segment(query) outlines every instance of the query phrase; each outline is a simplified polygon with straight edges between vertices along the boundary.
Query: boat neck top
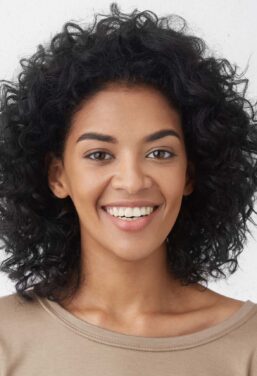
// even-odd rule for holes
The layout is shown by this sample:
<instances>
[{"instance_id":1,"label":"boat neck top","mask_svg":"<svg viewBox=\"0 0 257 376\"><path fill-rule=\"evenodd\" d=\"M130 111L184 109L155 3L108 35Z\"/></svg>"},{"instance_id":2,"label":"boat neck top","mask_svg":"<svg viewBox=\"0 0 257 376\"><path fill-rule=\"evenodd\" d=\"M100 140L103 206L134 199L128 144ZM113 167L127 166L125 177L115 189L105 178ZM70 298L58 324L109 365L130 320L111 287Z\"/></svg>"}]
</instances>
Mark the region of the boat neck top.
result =
<instances>
[{"instance_id":1,"label":"boat neck top","mask_svg":"<svg viewBox=\"0 0 257 376\"><path fill-rule=\"evenodd\" d=\"M217 324L199 331L187 335L164 337L151 337L131 335L104 328L90 323L76 316L65 309L58 303L45 298L41 298L36 295L36 298L41 305L43 309L49 313L53 317L71 330L94 341L120 347L148 351L163 351L176 350L190 348L212 341L227 334L242 325L254 315L257 315L257 304L249 300L245 301L241 307L229 317L223 321Z\"/></svg>"}]
</instances>

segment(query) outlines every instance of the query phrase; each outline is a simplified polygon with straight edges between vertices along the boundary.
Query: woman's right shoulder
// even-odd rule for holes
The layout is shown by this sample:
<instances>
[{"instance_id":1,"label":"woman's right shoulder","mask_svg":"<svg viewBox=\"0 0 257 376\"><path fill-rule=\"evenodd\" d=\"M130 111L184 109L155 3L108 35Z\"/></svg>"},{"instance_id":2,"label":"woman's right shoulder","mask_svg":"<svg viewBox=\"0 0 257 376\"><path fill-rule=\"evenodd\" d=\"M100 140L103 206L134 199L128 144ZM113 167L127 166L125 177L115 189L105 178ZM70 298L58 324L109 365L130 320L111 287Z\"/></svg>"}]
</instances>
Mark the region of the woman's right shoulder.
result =
<instances>
[{"instance_id":1,"label":"woman's right shoulder","mask_svg":"<svg viewBox=\"0 0 257 376\"><path fill-rule=\"evenodd\" d=\"M10 330L14 331L17 327L17 331L21 325L26 326L32 323L38 316L41 310L37 298L30 301L27 300L16 292L14 293L0 297L0 332L2 333Z\"/></svg>"},{"instance_id":2,"label":"woman's right shoulder","mask_svg":"<svg viewBox=\"0 0 257 376\"><path fill-rule=\"evenodd\" d=\"M29 302L30 304L30 301L28 301L22 296L16 292L12 292L14 293L8 295L2 296L0 298L0 307L1 311L4 310L8 309L13 308L24 305L24 303ZM33 296L33 293L31 292L28 293L30 294L28 295Z\"/></svg>"}]
</instances>

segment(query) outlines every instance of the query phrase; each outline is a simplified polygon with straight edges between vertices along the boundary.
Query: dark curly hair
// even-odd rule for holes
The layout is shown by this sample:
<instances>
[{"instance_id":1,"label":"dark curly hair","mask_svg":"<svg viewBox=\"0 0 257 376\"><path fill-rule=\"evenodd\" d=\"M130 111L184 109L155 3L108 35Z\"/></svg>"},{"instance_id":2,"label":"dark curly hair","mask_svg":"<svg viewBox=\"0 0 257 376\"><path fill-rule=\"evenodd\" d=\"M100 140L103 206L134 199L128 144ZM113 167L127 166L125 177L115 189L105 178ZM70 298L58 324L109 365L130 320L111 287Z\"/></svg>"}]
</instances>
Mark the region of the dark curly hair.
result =
<instances>
[{"instance_id":1,"label":"dark curly hair","mask_svg":"<svg viewBox=\"0 0 257 376\"><path fill-rule=\"evenodd\" d=\"M17 82L1 80L0 165L0 238L3 243L2 249L11 256L2 262L1 268L15 284L16 292L28 300L33 300L30 291L54 301L59 301L75 292L82 281L79 219L71 198L59 199L51 192L48 183L49 155L62 158L72 116L80 109L83 102L110 83L115 82L130 85L147 84L163 93L181 116L187 156L194 166L194 190L191 195L183 197L181 208L175 224L168 236L167 248L169 269L173 276L184 284L207 282L208 277L225 277L224 266L233 274L238 266L237 258L242 251L248 229L246 222L254 211L254 195L257 185L257 128L255 104L245 97L248 80L237 73L238 67L227 60L207 54L207 44L201 39L186 32L188 28L185 19L174 14L159 18L156 14L148 10L140 12L136 9L129 14L121 13L116 3L111 3L111 15L96 14L93 23L84 28L73 22L66 22L61 32L56 34L47 45L38 44L37 51L29 58L20 59L21 70ZM243 83L244 91L237 90ZM98 15L104 17L97 22Z\"/></svg>"}]
</instances>

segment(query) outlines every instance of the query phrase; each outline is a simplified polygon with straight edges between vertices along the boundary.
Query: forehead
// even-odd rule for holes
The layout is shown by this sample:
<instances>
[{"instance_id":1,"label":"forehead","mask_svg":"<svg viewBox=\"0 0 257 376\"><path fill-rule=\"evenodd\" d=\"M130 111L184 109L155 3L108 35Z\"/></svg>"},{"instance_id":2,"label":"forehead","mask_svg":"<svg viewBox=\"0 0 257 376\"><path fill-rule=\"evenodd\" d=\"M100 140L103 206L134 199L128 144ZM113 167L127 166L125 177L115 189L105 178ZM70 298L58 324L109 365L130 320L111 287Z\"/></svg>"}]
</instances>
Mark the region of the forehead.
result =
<instances>
[{"instance_id":1,"label":"forehead","mask_svg":"<svg viewBox=\"0 0 257 376\"><path fill-rule=\"evenodd\" d=\"M149 132L169 126L177 131L182 136L180 113L173 107L165 95L155 88L145 85L136 85L130 86L112 83L89 98L87 98L81 103L79 108L72 118L72 127L76 134L82 130L93 127L96 130L101 130L104 132L112 131L117 132L129 130L135 132Z\"/></svg>"},{"instance_id":2,"label":"forehead","mask_svg":"<svg viewBox=\"0 0 257 376\"><path fill-rule=\"evenodd\" d=\"M159 112L168 111L179 114L178 112L163 93L157 89L148 85L129 85L114 83L110 83L100 90L80 103L79 110L75 115L75 118L81 110L87 110L88 113L93 111L95 109L101 115L101 107L106 111L109 109L113 111L128 107L140 110L142 104L153 105L147 108L143 108L143 110L150 110L153 108L156 112L160 108Z\"/></svg>"}]
</instances>

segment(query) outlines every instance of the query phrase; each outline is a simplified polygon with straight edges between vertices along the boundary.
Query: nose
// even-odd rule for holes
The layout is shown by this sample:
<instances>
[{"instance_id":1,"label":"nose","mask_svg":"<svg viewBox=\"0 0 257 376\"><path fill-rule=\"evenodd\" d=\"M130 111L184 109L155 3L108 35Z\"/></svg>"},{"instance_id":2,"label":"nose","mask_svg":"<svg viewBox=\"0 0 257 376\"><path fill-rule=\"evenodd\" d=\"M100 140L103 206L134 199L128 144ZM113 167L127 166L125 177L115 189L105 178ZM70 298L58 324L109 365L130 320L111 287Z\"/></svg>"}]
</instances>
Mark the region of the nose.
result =
<instances>
[{"instance_id":1,"label":"nose","mask_svg":"<svg viewBox=\"0 0 257 376\"><path fill-rule=\"evenodd\" d=\"M112 185L114 189L121 189L126 190L130 194L134 194L144 189L149 189L152 185L152 180L151 178L140 164L134 156L125 158L120 162L115 170L115 173L112 181Z\"/></svg>"}]
</instances>

